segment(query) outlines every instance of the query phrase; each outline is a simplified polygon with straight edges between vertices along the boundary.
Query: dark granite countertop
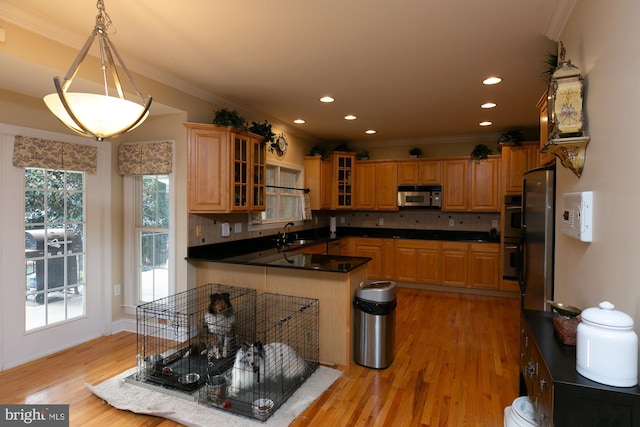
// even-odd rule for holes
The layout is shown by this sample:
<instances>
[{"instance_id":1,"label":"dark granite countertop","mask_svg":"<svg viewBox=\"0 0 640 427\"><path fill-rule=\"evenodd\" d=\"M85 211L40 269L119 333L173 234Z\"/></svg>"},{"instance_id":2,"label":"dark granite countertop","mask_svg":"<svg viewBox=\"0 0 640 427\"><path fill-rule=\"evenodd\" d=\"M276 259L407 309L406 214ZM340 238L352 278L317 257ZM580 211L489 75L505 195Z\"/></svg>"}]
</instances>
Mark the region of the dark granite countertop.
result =
<instances>
[{"instance_id":1,"label":"dark granite countertop","mask_svg":"<svg viewBox=\"0 0 640 427\"><path fill-rule=\"evenodd\" d=\"M221 260L217 262L271 267L288 268L346 273L366 264L372 259L365 257L359 257L313 254L308 254L296 252L281 251L274 254L266 255L262 252L242 255Z\"/></svg>"},{"instance_id":2,"label":"dark granite countertop","mask_svg":"<svg viewBox=\"0 0 640 427\"><path fill-rule=\"evenodd\" d=\"M322 271L347 272L369 262L371 258L330 255L304 254L305 246L331 241L328 228L320 228L289 233L296 241L284 251L279 251L276 246L275 236L271 236L191 247L187 248L187 260L287 268L310 269ZM338 237L363 237L455 241L489 243L499 243L499 236L488 232L432 230L396 229L349 227L339 227L337 233ZM295 248L296 252L289 252Z\"/></svg>"}]
</instances>

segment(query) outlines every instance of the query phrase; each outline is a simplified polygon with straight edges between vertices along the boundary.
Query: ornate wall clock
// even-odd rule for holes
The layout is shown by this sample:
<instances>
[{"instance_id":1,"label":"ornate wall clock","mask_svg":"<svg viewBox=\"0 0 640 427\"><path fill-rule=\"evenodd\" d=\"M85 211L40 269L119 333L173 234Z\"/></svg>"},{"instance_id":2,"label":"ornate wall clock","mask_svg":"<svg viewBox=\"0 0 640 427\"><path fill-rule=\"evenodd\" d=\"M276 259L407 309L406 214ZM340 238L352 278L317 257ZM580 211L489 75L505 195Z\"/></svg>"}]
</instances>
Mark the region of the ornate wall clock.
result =
<instances>
[{"instance_id":1,"label":"ornate wall clock","mask_svg":"<svg viewBox=\"0 0 640 427\"><path fill-rule=\"evenodd\" d=\"M288 148L288 143L284 135L285 134L281 134L276 137L275 141L271 143L269 150L280 159L284 157Z\"/></svg>"}]
</instances>

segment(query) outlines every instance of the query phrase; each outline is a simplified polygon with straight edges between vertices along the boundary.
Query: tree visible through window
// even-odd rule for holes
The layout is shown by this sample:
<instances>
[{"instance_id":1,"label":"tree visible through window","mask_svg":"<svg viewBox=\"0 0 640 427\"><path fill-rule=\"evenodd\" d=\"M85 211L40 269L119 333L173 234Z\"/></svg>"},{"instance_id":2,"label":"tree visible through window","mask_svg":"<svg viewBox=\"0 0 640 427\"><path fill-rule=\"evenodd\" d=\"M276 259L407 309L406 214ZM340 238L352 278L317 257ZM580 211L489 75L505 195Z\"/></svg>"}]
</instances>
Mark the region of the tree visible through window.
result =
<instances>
[{"instance_id":1,"label":"tree visible through window","mask_svg":"<svg viewBox=\"0 0 640 427\"><path fill-rule=\"evenodd\" d=\"M136 229L138 256L137 274L138 278L138 298L140 302L149 302L169 295L169 235L170 219L169 215L170 195L169 179L168 175L145 175L139 178L139 202Z\"/></svg>"},{"instance_id":2,"label":"tree visible through window","mask_svg":"<svg viewBox=\"0 0 640 427\"><path fill-rule=\"evenodd\" d=\"M84 275L85 267L85 196L84 173L71 171L34 168L25 168L24 176L25 188L25 254L26 330L38 328L84 315L86 308Z\"/></svg>"}]
</instances>

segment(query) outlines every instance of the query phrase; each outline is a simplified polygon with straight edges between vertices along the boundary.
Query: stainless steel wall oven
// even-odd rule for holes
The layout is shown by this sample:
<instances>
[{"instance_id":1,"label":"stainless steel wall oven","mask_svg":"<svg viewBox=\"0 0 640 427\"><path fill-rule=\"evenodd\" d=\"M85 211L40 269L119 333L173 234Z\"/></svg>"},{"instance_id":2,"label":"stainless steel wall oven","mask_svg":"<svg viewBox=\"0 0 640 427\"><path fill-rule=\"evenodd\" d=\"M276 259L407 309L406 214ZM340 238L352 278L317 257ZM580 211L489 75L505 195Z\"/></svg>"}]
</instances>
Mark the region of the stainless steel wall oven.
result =
<instances>
[{"instance_id":1,"label":"stainless steel wall oven","mask_svg":"<svg viewBox=\"0 0 640 427\"><path fill-rule=\"evenodd\" d=\"M518 271L520 260L520 254L518 246L521 232L522 214L522 195L506 195L504 202L503 228L504 230L503 239L504 243L503 256L503 278L509 280L518 280Z\"/></svg>"}]
</instances>

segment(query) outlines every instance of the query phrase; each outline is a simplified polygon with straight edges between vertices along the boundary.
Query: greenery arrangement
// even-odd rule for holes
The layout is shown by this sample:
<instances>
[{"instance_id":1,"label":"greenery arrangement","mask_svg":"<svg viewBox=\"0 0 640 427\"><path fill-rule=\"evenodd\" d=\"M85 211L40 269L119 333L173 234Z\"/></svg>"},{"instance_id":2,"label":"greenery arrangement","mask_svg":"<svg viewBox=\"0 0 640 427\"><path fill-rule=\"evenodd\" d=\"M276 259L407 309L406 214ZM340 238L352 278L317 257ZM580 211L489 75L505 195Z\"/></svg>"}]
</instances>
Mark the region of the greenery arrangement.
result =
<instances>
[{"instance_id":1,"label":"greenery arrangement","mask_svg":"<svg viewBox=\"0 0 640 427\"><path fill-rule=\"evenodd\" d=\"M517 130L512 130L502 134L499 138L497 142L504 145L513 145L517 146L521 145L521 142L524 141L524 136L521 131Z\"/></svg>"},{"instance_id":2,"label":"greenery arrangement","mask_svg":"<svg viewBox=\"0 0 640 427\"><path fill-rule=\"evenodd\" d=\"M274 142L276 136L272 131L272 125L265 120L263 123L252 122L251 126L248 130L254 134L261 135L263 139L262 143L270 143Z\"/></svg>"},{"instance_id":3,"label":"greenery arrangement","mask_svg":"<svg viewBox=\"0 0 640 427\"><path fill-rule=\"evenodd\" d=\"M334 148L334 151L345 152L352 152L353 150L349 147L347 143L342 143L340 144Z\"/></svg>"},{"instance_id":4,"label":"greenery arrangement","mask_svg":"<svg viewBox=\"0 0 640 427\"><path fill-rule=\"evenodd\" d=\"M493 154L493 150L491 148L484 144L477 144L474 148L471 153L471 158L475 160L478 160L487 159L489 155Z\"/></svg>"},{"instance_id":5,"label":"greenery arrangement","mask_svg":"<svg viewBox=\"0 0 640 427\"><path fill-rule=\"evenodd\" d=\"M549 82L558 65L558 56L557 52L547 52L545 59L545 69L543 73L543 76L547 82Z\"/></svg>"},{"instance_id":6,"label":"greenery arrangement","mask_svg":"<svg viewBox=\"0 0 640 427\"><path fill-rule=\"evenodd\" d=\"M245 131L247 130L247 123L245 119L239 115L238 111L231 111L225 108L223 108L218 110L214 113L213 124L220 126L229 126Z\"/></svg>"},{"instance_id":7,"label":"greenery arrangement","mask_svg":"<svg viewBox=\"0 0 640 427\"><path fill-rule=\"evenodd\" d=\"M356 157L359 160L367 160L369 159L369 155L368 151L364 150L360 152L359 152Z\"/></svg>"},{"instance_id":8,"label":"greenery arrangement","mask_svg":"<svg viewBox=\"0 0 640 427\"><path fill-rule=\"evenodd\" d=\"M324 159L326 151L322 146L316 144L310 149L309 156L314 156L319 155L323 157Z\"/></svg>"},{"instance_id":9,"label":"greenery arrangement","mask_svg":"<svg viewBox=\"0 0 640 427\"><path fill-rule=\"evenodd\" d=\"M422 153L422 149L418 147L415 146L409 149L409 153L412 157L413 156L419 157Z\"/></svg>"}]
</instances>

